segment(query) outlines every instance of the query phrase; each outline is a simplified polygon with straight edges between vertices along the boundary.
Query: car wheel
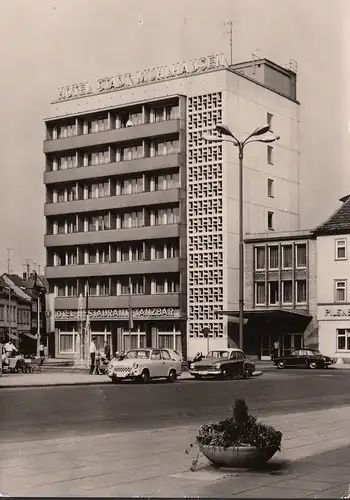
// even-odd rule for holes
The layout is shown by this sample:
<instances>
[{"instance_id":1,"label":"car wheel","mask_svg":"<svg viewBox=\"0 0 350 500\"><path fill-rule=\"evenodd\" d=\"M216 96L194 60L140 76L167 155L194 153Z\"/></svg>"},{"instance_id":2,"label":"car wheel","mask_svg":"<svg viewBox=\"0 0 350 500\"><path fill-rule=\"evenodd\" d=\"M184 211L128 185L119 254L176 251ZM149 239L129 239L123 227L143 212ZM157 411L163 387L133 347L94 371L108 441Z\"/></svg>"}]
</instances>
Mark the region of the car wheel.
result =
<instances>
[{"instance_id":1,"label":"car wheel","mask_svg":"<svg viewBox=\"0 0 350 500\"><path fill-rule=\"evenodd\" d=\"M248 378L252 377L252 372L250 370L247 369L245 370L244 371L243 377L246 379L250 379Z\"/></svg>"},{"instance_id":2,"label":"car wheel","mask_svg":"<svg viewBox=\"0 0 350 500\"><path fill-rule=\"evenodd\" d=\"M317 363L315 362L309 362L308 367L311 369L316 369L317 367Z\"/></svg>"},{"instance_id":3,"label":"car wheel","mask_svg":"<svg viewBox=\"0 0 350 500\"><path fill-rule=\"evenodd\" d=\"M277 363L277 367L280 369L281 369L285 368L285 363L284 361L280 361Z\"/></svg>"},{"instance_id":4,"label":"car wheel","mask_svg":"<svg viewBox=\"0 0 350 500\"><path fill-rule=\"evenodd\" d=\"M150 379L150 374L148 370L143 370L143 372L141 374L140 379L141 383L146 384L148 384Z\"/></svg>"},{"instance_id":5,"label":"car wheel","mask_svg":"<svg viewBox=\"0 0 350 500\"><path fill-rule=\"evenodd\" d=\"M168 381L172 383L176 381L177 379L177 375L175 370L171 370L167 379L168 379Z\"/></svg>"},{"instance_id":6,"label":"car wheel","mask_svg":"<svg viewBox=\"0 0 350 500\"><path fill-rule=\"evenodd\" d=\"M121 382L120 378L119 380L118 377L114 376L113 377L112 375L111 380L113 384L117 384Z\"/></svg>"},{"instance_id":7,"label":"car wheel","mask_svg":"<svg viewBox=\"0 0 350 500\"><path fill-rule=\"evenodd\" d=\"M194 379L197 380L202 380L202 376L198 375L194 375Z\"/></svg>"}]
</instances>

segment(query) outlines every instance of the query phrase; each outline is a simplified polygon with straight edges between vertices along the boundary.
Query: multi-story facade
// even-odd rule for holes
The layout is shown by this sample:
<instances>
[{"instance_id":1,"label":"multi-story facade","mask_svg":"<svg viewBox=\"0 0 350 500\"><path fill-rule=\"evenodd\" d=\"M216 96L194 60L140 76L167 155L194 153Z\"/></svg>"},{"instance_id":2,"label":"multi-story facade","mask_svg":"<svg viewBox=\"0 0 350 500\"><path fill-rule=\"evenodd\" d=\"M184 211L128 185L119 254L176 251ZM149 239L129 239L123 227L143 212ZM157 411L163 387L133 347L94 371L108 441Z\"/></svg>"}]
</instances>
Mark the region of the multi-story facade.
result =
<instances>
[{"instance_id":1,"label":"multi-story facade","mask_svg":"<svg viewBox=\"0 0 350 500\"><path fill-rule=\"evenodd\" d=\"M298 231L292 232L251 235L246 236L245 245L246 279L245 292L245 317L247 321L244 332L244 348L247 353L263 360L271 359L271 347L277 342L279 355L288 355L292 349L299 349L303 347L317 347L318 342L317 333L317 272L316 241L311 231ZM238 315L233 312L234 317Z\"/></svg>"},{"instance_id":2,"label":"multi-story facade","mask_svg":"<svg viewBox=\"0 0 350 500\"><path fill-rule=\"evenodd\" d=\"M245 232L255 232L299 229L298 139L299 105L296 99L296 74L264 59L228 68L219 55L189 62L130 75L98 80L96 91L87 83L61 88L58 100L52 104L51 118L46 119L46 139L44 143L46 200L45 208L47 265L46 272L50 292L55 295L54 309L58 357L75 353L78 328L78 298L88 283L89 297L88 305L91 329L101 347L104 341L111 341L115 349L124 349L128 340L129 277L132 285L133 328L131 335L131 346L157 345L177 348L190 358L196 351L205 349L202 330L209 327L212 347L226 346L235 339L236 332L229 333L227 316L221 313L237 306L238 260L238 169L236 151L231 144L209 143L202 139L202 133L213 133L217 124L226 123L240 136L269 121L282 140L276 146L256 144L247 147L245 162Z\"/></svg>"},{"instance_id":3,"label":"multi-story facade","mask_svg":"<svg viewBox=\"0 0 350 500\"><path fill-rule=\"evenodd\" d=\"M24 340L30 336L31 324L31 302L29 298L16 294L6 281L0 278L0 343L6 343L10 338L18 349L22 349Z\"/></svg>"},{"instance_id":4,"label":"multi-story facade","mask_svg":"<svg viewBox=\"0 0 350 500\"><path fill-rule=\"evenodd\" d=\"M346 358L350 360L350 269L349 261L350 235L350 195L339 200L343 203L336 212L332 214L328 220L314 229L317 242L317 313L319 333L319 348L321 352L334 358Z\"/></svg>"}]
</instances>

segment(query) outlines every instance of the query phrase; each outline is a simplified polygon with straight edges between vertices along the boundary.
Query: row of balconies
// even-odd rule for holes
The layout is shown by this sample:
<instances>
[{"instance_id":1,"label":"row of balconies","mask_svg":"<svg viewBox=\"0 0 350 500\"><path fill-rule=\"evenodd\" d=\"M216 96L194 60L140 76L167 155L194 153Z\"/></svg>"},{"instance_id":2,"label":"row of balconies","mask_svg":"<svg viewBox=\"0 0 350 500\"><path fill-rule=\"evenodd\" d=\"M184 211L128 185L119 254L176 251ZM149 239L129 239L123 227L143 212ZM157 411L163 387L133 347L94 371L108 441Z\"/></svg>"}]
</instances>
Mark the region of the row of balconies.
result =
<instances>
[{"instance_id":1,"label":"row of balconies","mask_svg":"<svg viewBox=\"0 0 350 500\"><path fill-rule=\"evenodd\" d=\"M151 191L133 194L108 196L99 198L75 200L62 203L46 203L44 207L44 215L48 216L68 214L74 213L74 214L100 211L107 210L126 210L127 208L140 207L165 204L166 203L178 203L180 200L180 189L168 189L170 190Z\"/></svg>"},{"instance_id":2,"label":"row of balconies","mask_svg":"<svg viewBox=\"0 0 350 500\"><path fill-rule=\"evenodd\" d=\"M107 163L91 166L84 166L62 170L48 171L44 172L44 185L80 181L90 179L102 179L106 177L128 175L132 175L145 172L155 172L158 170L172 169L181 166L185 164L185 159L184 154L173 153L168 155L142 158L128 161Z\"/></svg>"},{"instance_id":3,"label":"row of balconies","mask_svg":"<svg viewBox=\"0 0 350 500\"><path fill-rule=\"evenodd\" d=\"M175 258L174 259L158 260L149 260L126 262L115 262L91 264L60 266L49 266L45 268L45 275L47 279L70 278L84 277L115 276L128 276L138 274L142 274L155 275L161 273L173 273L179 271L180 258Z\"/></svg>"},{"instance_id":4,"label":"row of balconies","mask_svg":"<svg viewBox=\"0 0 350 500\"><path fill-rule=\"evenodd\" d=\"M45 247L61 247L75 245L93 245L116 242L133 241L168 238L176 238L180 236L180 224L167 224L169 225L147 226L124 229L114 229L101 231L81 232L65 234L48 234L44 236L44 243Z\"/></svg>"},{"instance_id":5,"label":"row of balconies","mask_svg":"<svg viewBox=\"0 0 350 500\"><path fill-rule=\"evenodd\" d=\"M46 140L44 143L44 153L49 154L67 151L73 151L81 149L108 145L117 143L119 144L130 143L147 138L152 138L174 134L178 134L180 130L180 120L176 119L162 122L140 125L132 127L120 128L83 135L77 135L60 139Z\"/></svg>"}]
</instances>

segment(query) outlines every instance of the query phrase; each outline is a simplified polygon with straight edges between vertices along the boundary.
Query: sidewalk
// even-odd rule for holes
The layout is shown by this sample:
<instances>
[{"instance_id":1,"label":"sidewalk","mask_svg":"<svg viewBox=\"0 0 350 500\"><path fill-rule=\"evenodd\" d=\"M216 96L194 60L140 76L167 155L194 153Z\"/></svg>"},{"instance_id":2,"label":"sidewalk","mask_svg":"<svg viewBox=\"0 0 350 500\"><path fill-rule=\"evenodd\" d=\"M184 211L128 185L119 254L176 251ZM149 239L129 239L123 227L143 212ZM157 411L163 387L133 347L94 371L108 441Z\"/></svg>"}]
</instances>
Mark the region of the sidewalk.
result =
<instances>
[{"instance_id":1,"label":"sidewalk","mask_svg":"<svg viewBox=\"0 0 350 500\"><path fill-rule=\"evenodd\" d=\"M184 453L196 434L198 426L185 426L158 430L126 432L86 436L70 436L60 439L34 440L25 442L0 442L0 492L12 496L147 496L170 497L198 496L203 497L311 497L338 497L347 491L350 478L350 406L339 408L289 415L282 415L264 418L264 422L275 426L283 432L282 451L273 458L266 470L257 472L236 470L226 471L211 468L205 458L201 457L197 471L189 471L196 452L189 456Z\"/></svg>"},{"instance_id":2,"label":"sidewalk","mask_svg":"<svg viewBox=\"0 0 350 500\"><path fill-rule=\"evenodd\" d=\"M111 384L111 381L109 377L105 375L90 375L89 373L69 372L42 372L40 373L29 374L15 373L7 373L0 376L0 388L48 387L61 386L84 385L92 385ZM187 372L183 372L177 381L194 380L192 376ZM258 376L263 373L260 371L256 371L253 375Z\"/></svg>"}]
</instances>

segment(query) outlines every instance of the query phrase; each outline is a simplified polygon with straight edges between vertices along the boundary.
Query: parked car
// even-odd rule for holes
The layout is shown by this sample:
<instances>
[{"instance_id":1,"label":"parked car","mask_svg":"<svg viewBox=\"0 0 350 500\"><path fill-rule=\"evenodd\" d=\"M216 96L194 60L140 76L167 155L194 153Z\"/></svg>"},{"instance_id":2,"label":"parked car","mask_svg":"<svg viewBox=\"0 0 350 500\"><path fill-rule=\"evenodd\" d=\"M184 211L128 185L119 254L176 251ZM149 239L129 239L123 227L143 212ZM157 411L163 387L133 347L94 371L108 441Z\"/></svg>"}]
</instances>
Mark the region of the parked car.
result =
<instances>
[{"instance_id":1,"label":"parked car","mask_svg":"<svg viewBox=\"0 0 350 500\"><path fill-rule=\"evenodd\" d=\"M277 368L282 369L287 367L300 368L308 368L312 369L321 368L326 368L331 365L333 361L330 357L322 355L318 350L312 349L301 349L297 350L293 350L290 355L278 357L273 360L273 363Z\"/></svg>"},{"instance_id":2,"label":"parked car","mask_svg":"<svg viewBox=\"0 0 350 500\"><path fill-rule=\"evenodd\" d=\"M164 348L164 350L168 351L172 359L179 361L182 363L183 361L183 357L181 353L179 351L167 348Z\"/></svg>"},{"instance_id":3,"label":"parked car","mask_svg":"<svg viewBox=\"0 0 350 500\"><path fill-rule=\"evenodd\" d=\"M201 360L190 364L190 374L196 379L201 379L204 377L217 378L221 378L221 379L240 375L246 378L250 378L255 370L255 364L247 359L243 351L236 348L227 348L229 349L213 350L209 351L205 358Z\"/></svg>"},{"instance_id":4,"label":"parked car","mask_svg":"<svg viewBox=\"0 0 350 500\"><path fill-rule=\"evenodd\" d=\"M177 378L181 373L181 362L177 360L172 359L167 349L133 349L126 352L122 359L114 359L108 364L107 374L114 384L123 380L130 379L138 380L143 383L148 383L153 378L165 378L170 382L175 382Z\"/></svg>"}]
</instances>

